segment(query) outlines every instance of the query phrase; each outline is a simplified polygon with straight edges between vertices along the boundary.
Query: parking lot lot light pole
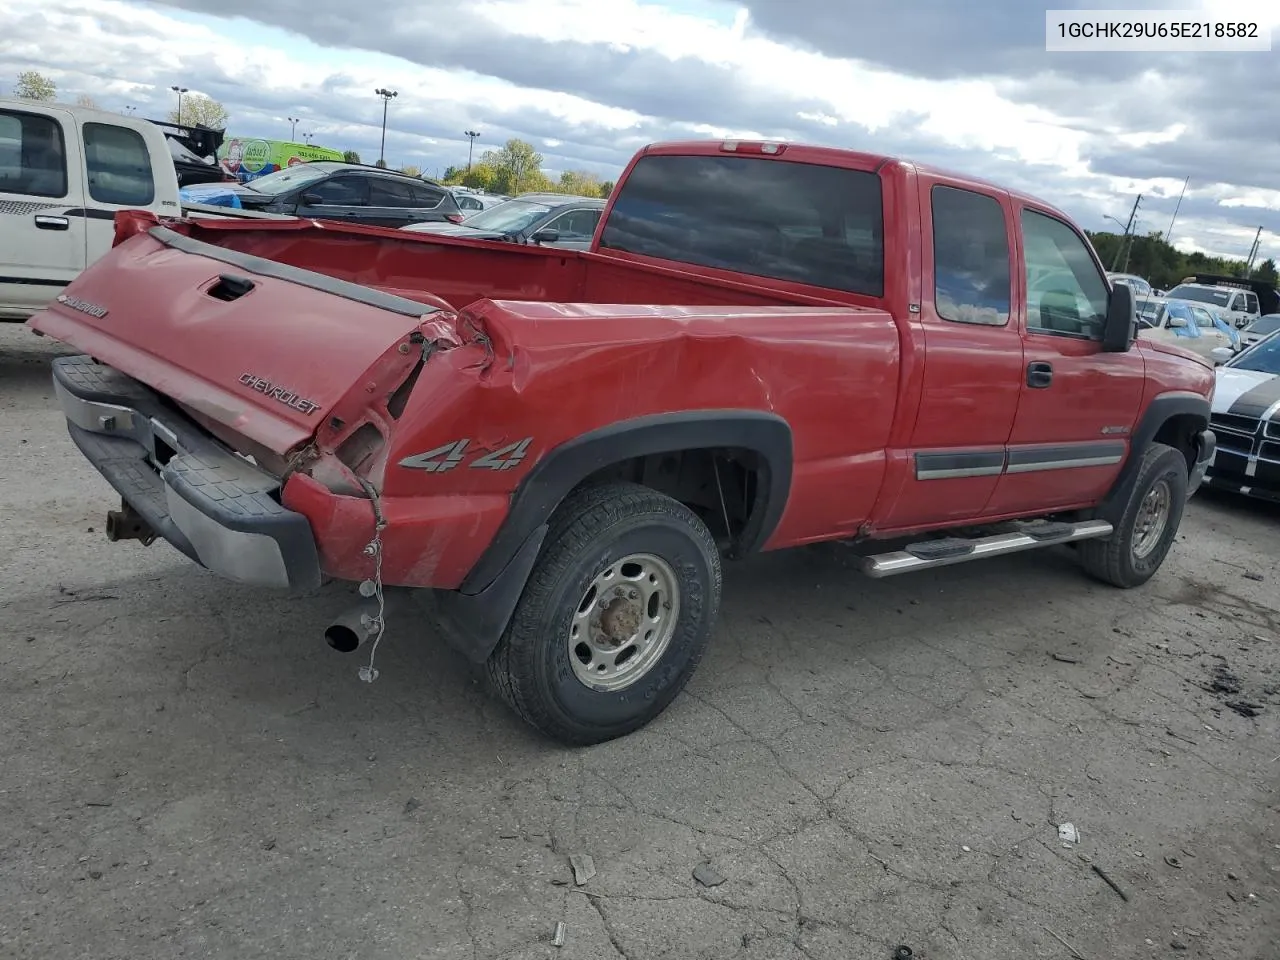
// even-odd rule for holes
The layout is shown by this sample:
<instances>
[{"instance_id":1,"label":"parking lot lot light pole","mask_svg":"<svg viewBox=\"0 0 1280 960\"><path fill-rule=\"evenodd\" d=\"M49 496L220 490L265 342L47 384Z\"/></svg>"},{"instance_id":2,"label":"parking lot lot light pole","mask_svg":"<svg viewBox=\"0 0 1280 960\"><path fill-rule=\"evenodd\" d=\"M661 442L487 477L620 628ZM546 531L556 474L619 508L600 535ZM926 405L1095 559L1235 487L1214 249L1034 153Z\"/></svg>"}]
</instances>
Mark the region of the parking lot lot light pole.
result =
<instances>
[{"instance_id":1,"label":"parking lot lot light pole","mask_svg":"<svg viewBox=\"0 0 1280 960\"><path fill-rule=\"evenodd\" d=\"M177 124L182 125L182 99L184 94L189 92L189 88L178 86L180 85L171 85L171 90L177 94Z\"/></svg>"},{"instance_id":2,"label":"parking lot lot light pole","mask_svg":"<svg viewBox=\"0 0 1280 960\"><path fill-rule=\"evenodd\" d=\"M387 106L390 100L398 95L397 91L392 90L385 88L377 88L374 93L382 98L384 103L380 152L380 165L385 165L385 140L387 116Z\"/></svg>"},{"instance_id":3,"label":"parking lot lot light pole","mask_svg":"<svg viewBox=\"0 0 1280 960\"><path fill-rule=\"evenodd\" d=\"M482 134L477 131L470 130L463 132L469 139L467 171L470 172L472 167L472 160L474 144L475 140Z\"/></svg>"},{"instance_id":4,"label":"parking lot lot light pole","mask_svg":"<svg viewBox=\"0 0 1280 960\"><path fill-rule=\"evenodd\" d=\"M296 142L296 127L300 120L299 118L287 117L287 121L291 124L290 142Z\"/></svg>"}]
</instances>

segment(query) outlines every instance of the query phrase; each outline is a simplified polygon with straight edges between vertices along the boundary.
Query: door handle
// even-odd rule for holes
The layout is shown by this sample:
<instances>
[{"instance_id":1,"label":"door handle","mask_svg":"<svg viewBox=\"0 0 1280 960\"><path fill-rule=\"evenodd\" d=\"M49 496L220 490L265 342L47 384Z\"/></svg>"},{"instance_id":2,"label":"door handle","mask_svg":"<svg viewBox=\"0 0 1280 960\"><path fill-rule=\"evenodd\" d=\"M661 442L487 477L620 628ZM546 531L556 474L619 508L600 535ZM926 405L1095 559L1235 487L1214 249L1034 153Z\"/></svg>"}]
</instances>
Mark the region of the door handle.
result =
<instances>
[{"instance_id":1,"label":"door handle","mask_svg":"<svg viewBox=\"0 0 1280 960\"><path fill-rule=\"evenodd\" d=\"M45 215L36 214L33 219L37 229L65 231L69 228L70 220L66 217Z\"/></svg>"},{"instance_id":2,"label":"door handle","mask_svg":"<svg viewBox=\"0 0 1280 960\"><path fill-rule=\"evenodd\" d=\"M1053 369L1051 363L1042 361L1038 361L1028 364L1026 380L1028 386L1032 388L1048 388L1052 381Z\"/></svg>"}]
</instances>

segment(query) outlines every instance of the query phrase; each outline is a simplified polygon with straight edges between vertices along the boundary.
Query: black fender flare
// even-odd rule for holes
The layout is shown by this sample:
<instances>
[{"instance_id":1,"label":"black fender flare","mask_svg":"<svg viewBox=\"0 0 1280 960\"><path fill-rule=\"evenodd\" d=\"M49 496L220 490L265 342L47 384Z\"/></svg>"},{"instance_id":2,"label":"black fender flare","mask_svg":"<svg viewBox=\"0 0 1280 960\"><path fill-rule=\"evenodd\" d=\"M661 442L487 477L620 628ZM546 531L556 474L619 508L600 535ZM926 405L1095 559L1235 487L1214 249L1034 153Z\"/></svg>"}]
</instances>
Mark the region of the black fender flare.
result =
<instances>
[{"instance_id":1,"label":"black fender flare","mask_svg":"<svg viewBox=\"0 0 1280 960\"><path fill-rule=\"evenodd\" d=\"M1184 391L1174 391L1157 395L1148 405L1132 435L1129 454L1113 487L1095 513L1102 519L1117 517L1122 513L1134 486L1142 454L1160 430L1171 418L1190 415L1202 422L1201 430L1208 429L1211 411L1210 401L1201 395Z\"/></svg>"},{"instance_id":2,"label":"black fender flare","mask_svg":"<svg viewBox=\"0 0 1280 960\"><path fill-rule=\"evenodd\" d=\"M711 409L644 416L607 425L560 444L539 460L514 492L510 510L500 529L457 591L436 591L431 613L442 625L447 641L474 662L483 662L498 642L523 591L546 533L552 513L572 490L591 475L612 464L636 457L706 448L739 448L753 451L761 457L754 504L738 550L742 555L760 550L777 527L790 496L793 470L793 439L790 424L774 413L736 409Z\"/></svg>"}]
</instances>

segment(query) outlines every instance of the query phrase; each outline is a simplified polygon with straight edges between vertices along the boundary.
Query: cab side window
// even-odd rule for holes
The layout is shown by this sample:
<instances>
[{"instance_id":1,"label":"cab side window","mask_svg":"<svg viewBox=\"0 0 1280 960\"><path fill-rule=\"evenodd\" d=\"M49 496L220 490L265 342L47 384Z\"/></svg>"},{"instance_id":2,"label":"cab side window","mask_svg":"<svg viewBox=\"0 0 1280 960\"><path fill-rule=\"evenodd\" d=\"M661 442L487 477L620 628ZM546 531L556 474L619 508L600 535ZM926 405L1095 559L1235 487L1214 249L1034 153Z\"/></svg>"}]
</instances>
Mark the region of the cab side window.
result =
<instances>
[{"instance_id":1,"label":"cab side window","mask_svg":"<svg viewBox=\"0 0 1280 960\"><path fill-rule=\"evenodd\" d=\"M1002 326L1008 324L1011 305L1011 277L1009 244L1003 208L995 198L964 189L938 185L931 190L935 279L934 301L938 316L947 321Z\"/></svg>"},{"instance_id":2,"label":"cab side window","mask_svg":"<svg viewBox=\"0 0 1280 960\"><path fill-rule=\"evenodd\" d=\"M65 145L61 126L52 118L14 110L0 110L0 193L51 198L66 197L68 190Z\"/></svg>"},{"instance_id":3,"label":"cab side window","mask_svg":"<svg viewBox=\"0 0 1280 960\"><path fill-rule=\"evenodd\" d=\"M1101 339L1106 316L1109 288L1083 239L1070 227L1055 218L1027 209L1021 214L1027 281L1027 325L1029 332L1093 339Z\"/></svg>"},{"instance_id":4,"label":"cab side window","mask_svg":"<svg viewBox=\"0 0 1280 960\"><path fill-rule=\"evenodd\" d=\"M147 206L156 198L150 158L144 139L137 131L116 125L93 122L82 124L89 195L95 202L116 205Z\"/></svg>"}]
</instances>

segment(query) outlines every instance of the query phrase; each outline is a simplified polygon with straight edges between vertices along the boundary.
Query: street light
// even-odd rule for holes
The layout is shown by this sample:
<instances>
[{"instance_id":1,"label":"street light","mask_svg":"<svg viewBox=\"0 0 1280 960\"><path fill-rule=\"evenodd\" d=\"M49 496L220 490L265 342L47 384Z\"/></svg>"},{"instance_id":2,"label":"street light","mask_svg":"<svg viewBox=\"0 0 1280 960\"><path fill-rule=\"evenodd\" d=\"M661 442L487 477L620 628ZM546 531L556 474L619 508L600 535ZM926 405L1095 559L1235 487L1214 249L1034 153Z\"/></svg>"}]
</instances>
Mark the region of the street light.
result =
<instances>
[{"instance_id":1,"label":"street light","mask_svg":"<svg viewBox=\"0 0 1280 960\"><path fill-rule=\"evenodd\" d=\"M176 93L178 106L177 111L177 124L182 125L182 99L184 94L189 92L189 88L183 87L176 85L172 85L170 89Z\"/></svg>"},{"instance_id":2,"label":"street light","mask_svg":"<svg viewBox=\"0 0 1280 960\"><path fill-rule=\"evenodd\" d=\"M136 106L132 105L126 105L123 112L127 116L132 116L136 114Z\"/></svg>"},{"instance_id":3,"label":"street light","mask_svg":"<svg viewBox=\"0 0 1280 960\"><path fill-rule=\"evenodd\" d=\"M296 125L300 122L300 118L286 117L287 121L291 123L291 131L290 138L291 142L296 142Z\"/></svg>"},{"instance_id":4,"label":"street light","mask_svg":"<svg viewBox=\"0 0 1280 960\"><path fill-rule=\"evenodd\" d=\"M304 132L303 137L306 144L310 146L311 139L315 134L312 132Z\"/></svg>"},{"instance_id":5,"label":"street light","mask_svg":"<svg viewBox=\"0 0 1280 960\"><path fill-rule=\"evenodd\" d=\"M382 131L380 151L380 164L385 165L385 140L387 116L387 106L390 100L398 95L397 91L392 90L385 88L377 88L374 93L384 100L384 107L382 125Z\"/></svg>"},{"instance_id":6,"label":"street light","mask_svg":"<svg viewBox=\"0 0 1280 960\"><path fill-rule=\"evenodd\" d=\"M469 144L467 170L469 173L472 167L472 158L474 143L477 138L482 134L478 131L468 130L463 133L469 138Z\"/></svg>"}]
</instances>

